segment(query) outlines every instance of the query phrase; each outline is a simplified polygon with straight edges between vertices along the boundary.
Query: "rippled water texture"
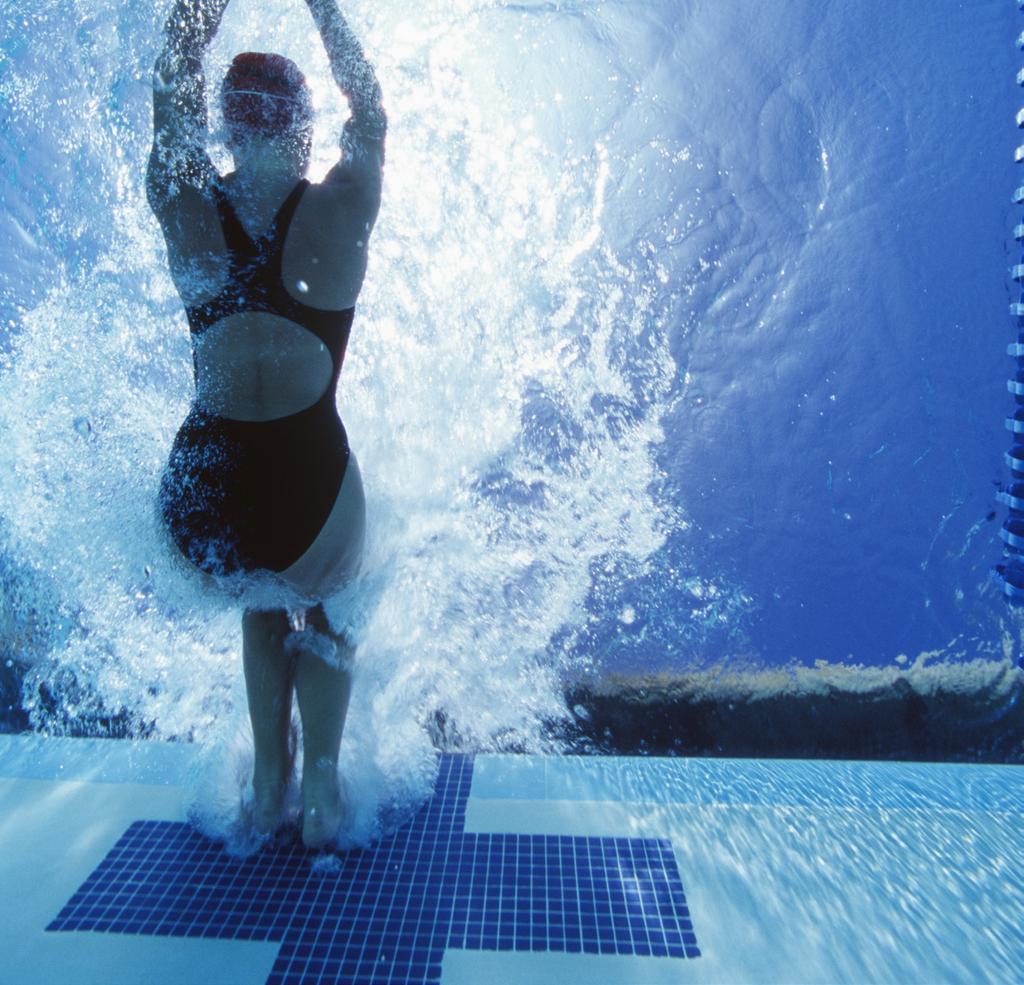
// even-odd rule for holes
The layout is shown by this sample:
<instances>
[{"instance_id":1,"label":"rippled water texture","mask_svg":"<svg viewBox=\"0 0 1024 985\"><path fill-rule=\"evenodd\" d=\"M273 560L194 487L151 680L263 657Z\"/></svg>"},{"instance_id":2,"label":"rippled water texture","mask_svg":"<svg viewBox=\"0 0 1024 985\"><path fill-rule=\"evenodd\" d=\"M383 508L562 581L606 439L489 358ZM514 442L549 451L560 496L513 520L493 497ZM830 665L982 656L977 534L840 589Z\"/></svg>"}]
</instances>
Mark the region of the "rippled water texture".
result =
<instances>
[{"instance_id":1,"label":"rippled water texture","mask_svg":"<svg viewBox=\"0 0 1024 985\"><path fill-rule=\"evenodd\" d=\"M986 575L998 556L992 495L1003 474L1007 201L1011 184L1014 6L993 0L971 4L668 2L488 3L402 1L345 5L380 73L390 122L384 201L338 398L369 494L370 575L360 597L358 677L345 747L390 792L424 788L428 724L474 744L537 748L547 723L564 715L563 680L602 672L827 663L886 665L931 651L969 682L976 663L1016 661L1016 632ZM32 725L60 730L116 713L159 737L234 734L242 717L238 615L178 571L159 536L152 507L162 463L192 395L188 332L141 185L150 136L148 82L164 10L138 4L35 2L27 12L2 2L5 185L0 477L6 641L27 674L24 693ZM214 83L238 49L277 50L296 59L312 82L319 116L312 178L328 169L345 112L302 4L234 0L207 63ZM215 111L211 139L216 162L229 167Z\"/></svg>"}]
</instances>

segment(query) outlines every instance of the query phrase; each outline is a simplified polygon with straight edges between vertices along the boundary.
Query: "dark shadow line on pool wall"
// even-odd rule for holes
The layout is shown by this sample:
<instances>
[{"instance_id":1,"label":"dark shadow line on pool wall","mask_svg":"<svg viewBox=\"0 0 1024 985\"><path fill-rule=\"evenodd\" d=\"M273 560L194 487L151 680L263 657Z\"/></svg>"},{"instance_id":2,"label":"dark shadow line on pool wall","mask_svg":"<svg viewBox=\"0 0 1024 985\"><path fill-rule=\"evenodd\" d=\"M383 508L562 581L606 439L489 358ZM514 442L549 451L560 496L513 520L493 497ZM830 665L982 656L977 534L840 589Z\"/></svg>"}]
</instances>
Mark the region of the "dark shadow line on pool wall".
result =
<instances>
[{"instance_id":1,"label":"dark shadow line on pool wall","mask_svg":"<svg viewBox=\"0 0 1024 985\"><path fill-rule=\"evenodd\" d=\"M844 681L817 681L812 692L801 686L785 687L786 671L775 671L775 686L767 684L768 673L734 674L718 681L703 673L606 678L597 683L569 685L564 692L569 718L551 728L573 751L605 754L1024 763L1024 675L1007 660L1003 669L967 685L961 675L946 681L932 674L915 681L912 674L872 684L854 672Z\"/></svg>"}]
</instances>

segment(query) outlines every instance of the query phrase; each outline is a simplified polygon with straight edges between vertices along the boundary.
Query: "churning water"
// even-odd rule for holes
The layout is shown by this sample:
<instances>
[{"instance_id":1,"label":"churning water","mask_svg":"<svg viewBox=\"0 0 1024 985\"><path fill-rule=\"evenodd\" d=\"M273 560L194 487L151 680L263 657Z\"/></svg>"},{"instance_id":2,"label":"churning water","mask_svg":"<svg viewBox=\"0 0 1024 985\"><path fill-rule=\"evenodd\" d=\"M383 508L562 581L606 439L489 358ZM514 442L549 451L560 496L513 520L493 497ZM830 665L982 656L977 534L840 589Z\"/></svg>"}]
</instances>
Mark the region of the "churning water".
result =
<instances>
[{"instance_id":1,"label":"churning water","mask_svg":"<svg viewBox=\"0 0 1024 985\"><path fill-rule=\"evenodd\" d=\"M1017 703L1017 633L984 575L999 554L987 516L1003 443L1002 336L978 342L980 321L1000 325L1004 168L998 153L958 155L947 139L954 115L960 148L986 142L1010 98L987 105L989 81L1010 77L1011 20L995 1L959 11L866 4L431 0L345 5L381 77L390 122L384 200L339 391L339 407L365 478L369 512L368 573L355 592L328 607L360 640L343 764L369 805L358 823L371 830L374 806L425 790L432 738L500 748L538 748L567 715L563 685L611 670L703 674L695 690L707 695L727 668L753 671L739 689L816 693L868 663L878 681L969 690L998 719ZM188 331L142 185L150 138L149 79L165 10L97 0L3 1L4 339L0 399L0 514L6 596L3 635L32 727L60 731L118 729L241 750L244 721L238 608L208 594L168 554L153 509L161 467L193 393ZM210 92L237 50L277 50L298 61L312 84L318 113L312 179L329 169L345 112L309 15L299 2L233 0L206 64ZM240 750L211 782L224 793L246 767ZM215 101L210 99L212 156L228 169ZM827 662L798 676L774 668Z\"/></svg>"}]
</instances>

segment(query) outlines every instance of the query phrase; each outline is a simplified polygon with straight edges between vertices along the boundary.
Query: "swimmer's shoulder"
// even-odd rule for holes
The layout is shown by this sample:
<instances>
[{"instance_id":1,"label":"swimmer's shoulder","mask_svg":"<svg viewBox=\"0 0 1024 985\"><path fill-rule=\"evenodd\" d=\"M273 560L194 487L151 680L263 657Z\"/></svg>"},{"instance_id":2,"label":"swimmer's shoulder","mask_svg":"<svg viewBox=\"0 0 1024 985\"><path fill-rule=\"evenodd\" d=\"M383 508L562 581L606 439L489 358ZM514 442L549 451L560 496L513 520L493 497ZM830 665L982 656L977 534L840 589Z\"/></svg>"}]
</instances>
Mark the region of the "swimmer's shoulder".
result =
<instances>
[{"instance_id":1,"label":"swimmer's shoulder","mask_svg":"<svg viewBox=\"0 0 1024 985\"><path fill-rule=\"evenodd\" d=\"M376 220L382 199L385 137L383 131L361 131L347 125L342 137L339 159L318 182L311 182L303 197L299 218L303 225L311 221L325 230L355 227L369 232Z\"/></svg>"},{"instance_id":2,"label":"swimmer's shoulder","mask_svg":"<svg viewBox=\"0 0 1024 985\"><path fill-rule=\"evenodd\" d=\"M387 123L384 113L379 108L376 112L349 119L344 126L339 143L339 159L319 183L326 196L372 199L379 201L382 191Z\"/></svg>"}]
</instances>

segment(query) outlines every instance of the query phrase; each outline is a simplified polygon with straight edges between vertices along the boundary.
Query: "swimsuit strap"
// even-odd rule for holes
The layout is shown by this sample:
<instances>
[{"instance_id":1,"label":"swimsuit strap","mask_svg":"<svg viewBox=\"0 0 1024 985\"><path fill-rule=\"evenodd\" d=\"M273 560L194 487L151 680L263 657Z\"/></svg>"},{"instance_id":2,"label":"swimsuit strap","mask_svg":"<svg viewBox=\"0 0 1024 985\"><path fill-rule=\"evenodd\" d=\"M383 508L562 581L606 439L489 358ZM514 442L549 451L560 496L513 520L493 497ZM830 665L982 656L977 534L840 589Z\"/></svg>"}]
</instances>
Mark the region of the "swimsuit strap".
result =
<instances>
[{"instance_id":1,"label":"swimsuit strap","mask_svg":"<svg viewBox=\"0 0 1024 985\"><path fill-rule=\"evenodd\" d=\"M268 242L272 242L278 249L282 248L288 231L302 196L309 184L308 179L302 178L297 183L277 211L270 225L267 238Z\"/></svg>"},{"instance_id":2,"label":"swimsuit strap","mask_svg":"<svg viewBox=\"0 0 1024 985\"><path fill-rule=\"evenodd\" d=\"M257 240L253 239L242 224L233 205L220 181L211 184L228 251L237 256L258 256L268 247L275 247L280 250L302 195L310 182L303 177L297 183L278 209L266 230Z\"/></svg>"},{"instance_id":3,"label":"swimsuit strap","mask_svg":"<svg viewBox=\"0 0 1024 985\"><path fill-rule=\"evenodd\" d=\"M255 245L242 225L232 204L220 182L216 181L211 185L228 252L233 256L245 255L253 253Z\"/></svg>"}]
</instances>

